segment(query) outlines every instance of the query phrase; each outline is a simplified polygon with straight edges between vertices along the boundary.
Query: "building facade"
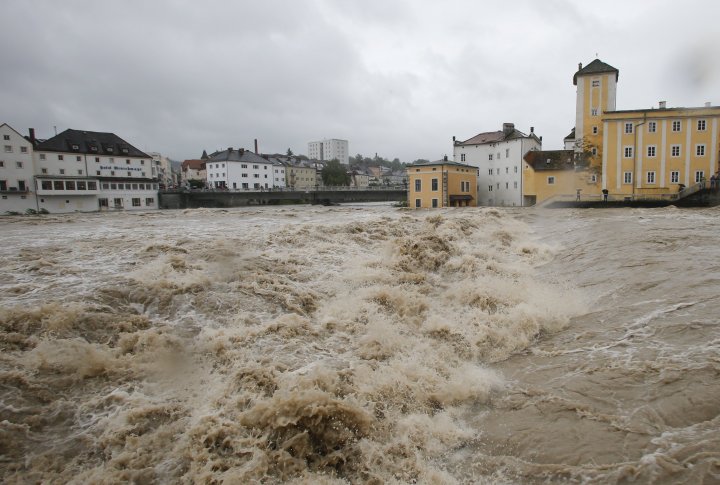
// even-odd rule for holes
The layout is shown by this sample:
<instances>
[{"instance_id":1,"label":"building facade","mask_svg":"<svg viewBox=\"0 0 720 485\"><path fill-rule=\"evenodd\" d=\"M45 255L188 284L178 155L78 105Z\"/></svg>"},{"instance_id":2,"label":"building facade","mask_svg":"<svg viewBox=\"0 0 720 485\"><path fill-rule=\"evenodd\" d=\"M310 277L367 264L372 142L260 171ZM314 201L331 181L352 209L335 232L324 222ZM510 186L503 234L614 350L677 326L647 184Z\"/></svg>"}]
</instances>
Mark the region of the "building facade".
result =
<instances>
[{"instance_id":1,"label":"building facade","mask_svg":"<svg viewBox=\"0 0 720 485\"><path fill-rule=\"evenodd\" d=\"M158 208L158 182L152 175L152 158L113 133L86 131L69 129L45 141L36 141L31 130L31 142L34 142L33 160L35 168L35 182L39 210L44 209L52 213L63 212L117 210L145 210Z\"/></svg>"},{"instance_id":2,"label":"building facade","mask_svg":"<svg viewBox=\"0 0 720 485\"><path fill-rule=\"evenodd\" d=\"M425 162L412 164L407 166L408 185L408 206L415 208L431 208L476 206L477 183L478 177L477 168L467 164L448 161L446 156L445 159L433 162Z\"/></svg>"},{"instance_id":3,"label":"building facade","mask_svg":"<svg viewBox=\"0 0 720 485\"><path fill-rule=\"evenodd\" d=\"M216 189L239 190L269 190L275 188L284 188L286 184L286 168L279 161L269 160L251 151L240 148L236 150L231 148L211 154L206 162L207 172L207 186Z\"/></svg>"},{"instance_id":4,"label":"building facade","mask_svg":"<svg viewBox=\"0 0 720 485\"><path fill-rule=\"evenodd\" d=\"M313 189L323 184L318 172L318 165L317 161L311 160L303 160L289 157L281 161L285 166L286 186L292 189L299 190L304 190Z\"/></svg>"},{"instance_id":5,"label":"building facade","mask_svg":"<svg viewBox=\"0 0 720 485\"><path fill-rule=\"evenodd\" d=\"M529 164L525 173L526 195L540 202L554 196L574 197L579 193L584 197L600 197L605 194L611 199L662 199L677 196L686 187L700 183L718 173L718 160L720 149L720 107L706 103L704 107L670 108L662 100L657 108L634 110L616 110L616 99L619 70L597 59L583 68L581 64L572 79L576 87L576 127L565 140L567 149L573 137L574 164L564 164L564 174L550 179L532 172L538 168L545 173L542 163ZM564 182L549 184L547 180L558 181L562 178ZM549 158L544 154L539 154L540 159Z\"/></svg>"},{"instance_id":6,"label":"building facade","mask_svg":"<svg viewBox=\"0 0 720 485\"><path fill-rule=\"evenodd\" d=\"M2 139L2 152L0 152L0 214L9 213L23 213L29 210L38 210L34 182L34 168L32 156L33 150L32 143L9 125L5 123L0 126L0 135Z\"/></svg>"},{"instance_id":7,"label":"building facade","mask_svg":"<svg viewBox=\"0 0 720 485\"><path fill-rule=\"evenodd\" d=\"M524 201L523 196L523 180L522 171L524 154L532 150L541 150L542 140L536 136L531 126L529 136L516 129L513 123L504 123L502 131L484 132L464 141L458 141L454 139L454 161L471 165L478 169L477 194L477 204L485 206L522 206Z\"/></svg>"},{"instance_id":8,"label":"building facade","mask_svg":"<svg viewBox=\"0 0 720 485\"><path fill-rule=\"evenodd\" d=\"M192 181L201 182L204 187L207 179L206 160L204 159L189 159L183 161L181 165L181 180L180 178L181 185L187 187Z\"/></svg>"},{"instance_id":9,"label":"building facade","mask_svg":"<svg viewBox=\"0 0 720 485\"><path fill-rule=\"evenodd\" d=\"M337 139L325 139L325 140L309 142L308 145L308 158L323 161L328 161L336 159L341 163L345 165L349 165L349 144L347 140Z\"/></svg>"}]
</instances>

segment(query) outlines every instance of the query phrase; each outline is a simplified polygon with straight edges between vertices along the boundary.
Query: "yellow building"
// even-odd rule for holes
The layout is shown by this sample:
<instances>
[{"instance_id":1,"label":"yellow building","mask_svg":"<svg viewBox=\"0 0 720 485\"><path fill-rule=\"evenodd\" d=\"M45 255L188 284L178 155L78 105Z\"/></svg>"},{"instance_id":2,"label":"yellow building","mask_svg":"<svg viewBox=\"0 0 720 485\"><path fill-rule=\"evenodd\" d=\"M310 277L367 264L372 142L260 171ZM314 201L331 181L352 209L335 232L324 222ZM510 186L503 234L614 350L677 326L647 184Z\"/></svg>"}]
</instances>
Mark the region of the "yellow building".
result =
<instances>
[{"instance_id":1,"label":"yellow building","mask_svg":"<svg viewBox=\"0 0 720 485\"><path fill-rule=\"evenodd\" d=\"M661 101L658 108L638 110L616 110L616 95L619 70L597 59L584 67L580 65L572 80L577 87L575 129L565 140L566 149L573 145L573 164L552 164L552 170L540 162L549 157L541 153L524 166L524 196L539 203L552 197L576 198L578 189L586 200L607 193L610 199L661 199L675 197L681 189L708 179L718 171L718 155L720 107L707 105L695 108L669 108Z\"/></svg>"},{"instance_id":2,"label":"yellow building","mask_svg":"<svg viewBox=\"0 0 720 485\"><path fill-rule=\"evenodd\" d=\"M408 206L416 208L460 207L477 205L477 168L469 165L448 161L446 156L443 160L432 162L415 163L407 166L408 184Z\"/></svg>"}]
</instances>

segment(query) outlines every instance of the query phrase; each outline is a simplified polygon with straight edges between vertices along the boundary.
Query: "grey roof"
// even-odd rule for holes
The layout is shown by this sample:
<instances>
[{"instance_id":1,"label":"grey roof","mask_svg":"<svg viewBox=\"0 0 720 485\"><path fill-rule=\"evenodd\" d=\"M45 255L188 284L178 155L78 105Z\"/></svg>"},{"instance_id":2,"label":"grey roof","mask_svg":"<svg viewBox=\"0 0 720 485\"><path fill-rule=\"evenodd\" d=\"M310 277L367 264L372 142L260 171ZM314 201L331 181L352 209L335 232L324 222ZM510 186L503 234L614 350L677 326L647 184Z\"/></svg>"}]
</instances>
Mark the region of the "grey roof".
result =
<instances>
[{"instance_id":1,"label":"grey roof","mask_svg":"<svg viewBox=\"0 0 720 485\"><path fill-rule=\"evenodd\" d=\"M524 156L524 160L536 171L543 170L569 170L575 168L574 157L574 150L531 150Z\"/></svg>"},{"instance_id":2,"label":"grey roof","mask_svg":"<svg viewBox=\"0 0 720 485\"><path fill-rule=\"evenodd\" d=\"M476 145L501 142L502 141L507 141L515 139L535 137L534 132L529 136L519 130L513 129L507 135L503 130L481 133L467 140L461 142L457 142L454 144L458 146L467 145Z\"/></svg>"},{"instance_id":3,"label":"grey roof","mask_svg":"<svg viewBox=\"0 0 720 485\"><path fill-rule=\"evenodd\" d=\"M605 73L610 73L614 72L616 75L616 82L619 78L619 70L603 62L598 59L595 59L590 63L586 66L580 69L574 74L573 79L573 84L577 86L577 75L587 75Z\"/></svg>"},{"instance_id":4,"label":"grey roof","mask_svg":"<svg viewBox=\"0 0 720 485\"><path fill-rule=\"evenodd\" d=\"M144 157L151 158L150 156L130 144L118 136L113 133L97 132L68 129L51 138L44 141L39 141L35 147L35 151L66 152L72 152L98 155L99 154L121 156Z\"/></svg>"},{"instance_id":5,"label":"grey roof","mask_svg":"<svg viewBox=\"0 0 720 485\"><path fill-rule=\"evenodd\" d=\"M241 148L237 149L230 148L212 153L206 162L235 162L258 163L272 163L266 159L258 155L251 151Z\"/></svg>"},{"instance_id":6,"label":"grey roof","mask_svg":"<svg viewBox=\"0 0 720 485\"><path fill-rule=\"evenodd\" d=\"M568 136L565 137L564 140L573 140L577 137L576 136L575 128L573 128Z\"/></svg>"},{"instance_id":7,"label":"grey roof","mask_svg":"<svg viewBox=\"0 0 720 485\"><path fill-rule=\"evenodd\" d=\"M441 165L445 165L460 166L474 169L475 167L467 164L451 161L444 159L443 160L418 162L406 165L406 167L424 166Z\"/></svg>"}]
</instances>

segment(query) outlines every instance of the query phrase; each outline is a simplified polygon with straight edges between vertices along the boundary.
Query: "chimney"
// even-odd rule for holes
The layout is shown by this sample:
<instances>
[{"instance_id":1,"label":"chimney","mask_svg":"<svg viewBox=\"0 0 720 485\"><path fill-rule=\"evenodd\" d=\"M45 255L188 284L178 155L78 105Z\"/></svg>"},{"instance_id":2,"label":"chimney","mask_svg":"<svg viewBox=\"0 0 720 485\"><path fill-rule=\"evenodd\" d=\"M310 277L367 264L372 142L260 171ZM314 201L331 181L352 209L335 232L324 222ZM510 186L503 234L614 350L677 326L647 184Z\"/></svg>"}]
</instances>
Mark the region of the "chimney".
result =
<instances>
[{"instance_id":1,"label":"chimney","mask_svg":"<svg viewBox=\"0 0 720 485\"><path fill-rule=\"evenodd\" d=\"M511 134L514 131L515 127L514 123L503 123L503 133L507 136Z\"/></svg>"},{"instance_id":2,"label":"chimney","mask_svg":"<svg viewBox=\"0 0 720 485\"><path fill-rule=\"evenodd\" d=\"M233 148L232 147L228 147L228 155L230 155L233 150Z\"/></svg>"},{"instance_id":3,"label":"chimney","mask_svg":"<svg viewBox=\"0 0 720 485\"><path fill-rule=\"evenodd\" d=\"M582 63L578 63L578 70L582 70Z\"/></svg>"},{"instance_id":4,"label":"chimney","mask_svg":"<svg viewBox=\"0 0 720 485\"><path fill-rule=\"evenodd\" d=\"M533 134L534 134L534 127L531 126L530 129L530 133Z\"/></svg>"},{"instance_id":5,"label":"chimney","mask_svg":"<svg viewBox=\"0 0 720 485\"><path fill-rule=\"evenodd\" d=\"M453 143L455 143L456 139L456 137L454 136L451 138L453 139Z\"/></svg>"},{"instance_id":6,"label":"chimney","mask_svg":"<svg viewBox=\"0 0 720 485\"><path fill-rule=\"evenodd\" d=\"M255 154L258 154L258 140L256 139L254 139L254 148Z\"/></svg>"},{"instance_id":7,"label":"chimney","mask_svg":"<svg viewBox=\"0 0 720 485\"><path fill-rule=\"evenodd\" d=\"M245 148L239 148L238 150L239 156L242 156L243 155L245 150L243 149Z\"/></svg>"},{"instance_id":8,"label":"chimney","mask_svg":"<svg viewBox=\"0 0 720 485\"><path fill-rule=\"evenodd\" d=\"M35 137L35 132L34 128L29 128L29 136L31 144L35 145L36 138Z\"/></svg>"},{"instance_id":9,"label":"chimney","mask_svg":"<svg viewBox=\"0 0 720 485\"><path fill-rule=\"evenodd\" d=\"M659 109L666 109L666 101L659 101Z\"/></svg>"},{"instance_id":10,"label":"chimney","mask_svg":"<svg viewBox=\"0 0 720 485\"><path fill-rule=\"evenodd\" d=\"M448 159L447 155L444 155L443 160L444 161L448 161Z\"/></svg>"}]
</instances>

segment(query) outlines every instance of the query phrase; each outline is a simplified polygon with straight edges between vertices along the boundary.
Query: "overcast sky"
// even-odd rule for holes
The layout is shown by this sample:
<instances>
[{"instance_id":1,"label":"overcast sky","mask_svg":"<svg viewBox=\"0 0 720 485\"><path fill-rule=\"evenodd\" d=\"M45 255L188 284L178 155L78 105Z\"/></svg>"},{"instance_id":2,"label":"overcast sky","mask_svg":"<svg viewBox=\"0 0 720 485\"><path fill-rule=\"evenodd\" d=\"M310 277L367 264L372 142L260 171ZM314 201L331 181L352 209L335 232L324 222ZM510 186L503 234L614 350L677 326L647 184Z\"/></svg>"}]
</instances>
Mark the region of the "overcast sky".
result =
<instances>
[{"instance_id":1,"label":"overcast sky","mask_svg":"<svg viewBox=\"0 0 720 485\"><path fill-rule=\"evenodd\" d=\"M2 0L0 22L0 118L25 135L30 126L44 139L67 128L114 132L142 150L162 152L174 159L198 158L202 151L236 147L251 148L256 137L261 151L307 153L307 142L327 138L349 139L351 154L375 155L407 162L452 156L452 136L465 140L480 132L499 130L504 121L527 133L532 125L547 149L558 149L574 124L575 90L571 80L580 62L587 64L597 57L620 70L617 109L649 108L666 99L669 107L720 104L720 3L716 0L601 1L573 0L515 0L511 2L398 0L175 1L125 0Z\"/></svg>"}]
</instances>

